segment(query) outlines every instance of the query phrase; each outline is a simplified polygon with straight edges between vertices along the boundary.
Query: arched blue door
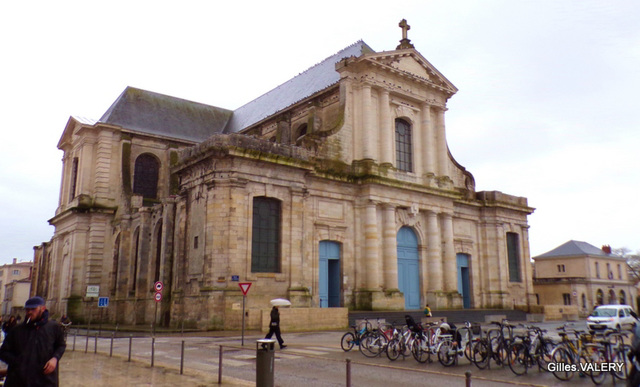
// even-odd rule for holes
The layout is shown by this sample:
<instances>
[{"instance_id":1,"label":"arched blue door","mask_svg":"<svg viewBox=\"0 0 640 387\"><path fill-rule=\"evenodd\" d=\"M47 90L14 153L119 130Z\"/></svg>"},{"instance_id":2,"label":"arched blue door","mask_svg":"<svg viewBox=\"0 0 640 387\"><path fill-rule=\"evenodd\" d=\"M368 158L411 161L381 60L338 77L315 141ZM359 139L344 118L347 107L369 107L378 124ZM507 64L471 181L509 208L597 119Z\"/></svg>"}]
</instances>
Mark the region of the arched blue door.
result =
<instances>
[{"instance_id":1,"label":"arched blue door","mask_svg":"<svg viewBox=\"0 0 640 387\"><path fill-rule=\"evenodd\" d=\"M457 254L457 261L458 283L458 292L462 295L464 308L470 308L470 291L469 268L469 256L466 254Z\"/></svg>"},{"instance_id":2,"label":"arched blue door","mask_svg":"<svg viewBox=\"0 0 640 387\"><path fill-rule=\"evenodd\" d=\"M414 309L420 309L419 261L418 256L418 243L417 238L413 230L408 227L402 227L397 234L397 250L398 272L398 282L399 290L405 295L405 309L409 310Z\"/></svg>"},{"instance_id":3,"label":"arched blue door","mask_svg":"<svg viewBox=\"0 0 640 387\"><path fill-rule=\"evenodd\" d=\"M339 243L331 241L321 241L319 247L319 293L320 307L340 307L340 247Z\"/></svg>"}]
</instances>

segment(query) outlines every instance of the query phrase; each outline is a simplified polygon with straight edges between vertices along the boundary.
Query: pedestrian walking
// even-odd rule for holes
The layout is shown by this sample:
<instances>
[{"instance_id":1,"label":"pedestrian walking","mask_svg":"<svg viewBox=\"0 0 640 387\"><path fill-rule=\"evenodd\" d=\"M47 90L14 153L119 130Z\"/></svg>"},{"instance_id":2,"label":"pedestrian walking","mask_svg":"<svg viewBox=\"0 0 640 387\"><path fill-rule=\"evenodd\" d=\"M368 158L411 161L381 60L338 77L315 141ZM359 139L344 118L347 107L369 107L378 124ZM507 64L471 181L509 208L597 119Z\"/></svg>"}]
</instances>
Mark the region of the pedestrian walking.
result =
<instances>
[{"instance_id":1,"label":"pedestrian walking","mask_svg":"<svg viewBox=\"0 0 640 387\"><path fill-rule=\"evenodd\" d=\"M280 318L279 311L277 306L273 306L270 315L270 320L269 331L265 338L270 339L274 333L281 349L288 347L284 344L283 340L281 336L280 323Z\"/></svg>"},{"instance_id":2,"label":"pedestrian walking","mask_svg":"<svg viewBox=\"0 0 640 387\"><path fill-rule=\"evenodd\" d=\"M44 298L36 296L28 299L25 305L26 316L24 322L11 329L0 349L0 359L8 365L7 375L4 385L5 387L20 386L58 386L59 361L63 354L66 347L62 328L57 322L49 320L49 312L46 307Z\"/></svg>"},{"instance_id":3,"label":"pedestrian walking","mask_svg":"<svg viewBox=\"0 0 640 387\"><path fill-rule=\"evenodd\" d=\"M426 304L424 311L425 317L432 317L432 313L429 304Z\"/></svg>"}]
</instances>

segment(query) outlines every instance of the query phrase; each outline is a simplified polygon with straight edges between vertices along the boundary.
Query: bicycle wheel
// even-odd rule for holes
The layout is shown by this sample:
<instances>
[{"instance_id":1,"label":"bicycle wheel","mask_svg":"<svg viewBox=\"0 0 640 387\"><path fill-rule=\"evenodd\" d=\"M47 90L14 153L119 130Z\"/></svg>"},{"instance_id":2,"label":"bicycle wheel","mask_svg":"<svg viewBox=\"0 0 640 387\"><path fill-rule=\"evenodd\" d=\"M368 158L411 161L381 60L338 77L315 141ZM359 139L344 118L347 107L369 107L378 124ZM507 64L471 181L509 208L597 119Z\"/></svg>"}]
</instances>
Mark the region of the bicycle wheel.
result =
<instances>
[{"instance_id":1,"label":"bicycle wheel","mask_svg":"<svg viewBox=\"0 0 640 387\"><path fill-rule=\"evenodd\" d=\"M555 348L552 354L553 363L555 363L555 367L552 371L553 375L558 379L564 381L570 380L574 374L573 368L574 362L573 358L569 350L562 346Z\"/></svg>"},{"instance_id":2,"label":"bicycle wheel","mask_svg":"<svg viewBox=\"0 0 640 387\"><path fill-rule=\"evenodd\" d=\"M398 358L402 352L402 343L400 340L393 338L388 344L386 348L386 354L389 359L389 360L394 361L398 359Z\"/></svg>"},{"instance_id":3,"label":"bicycle wheel","mask_svg":"<svg viewBox=\"0 0 640 387\"><path fill-rule=\"evenodd\" d=\"M536 350L535 357L537 361L539 370L547 371L548 367L548 362L549 364L552 360L551 354L555 347L552 341L543 340L538 346Z\"/></svg>"},{"instance_id":4,"label":"bicycle wheel","mask_svg":"<svg viewBox=\"0 0 640 387\"><path fill-rule=\"evenodd\" d=\"M632 362L629 359L628 355L631 351L631 346L624 344L626 345L621 345L618 349L614 349L612 359L612 363L618 363L622 364L622 368L614 370L614 377L621 380L626 380L628 377L630 371L634 366Z\"/></svg>"},{"instance_id":5,"label":"bicycle wheel","mask_svg":"<svg viewBox=\"0 0 640 387\"><path fill-rule=\"evenodd\" d=\"M446 367L451 366L455 364L456 356L457 356L455 348L453 346L451 341L447 340L442 342L438 345L437 352L438 359L441 364Z\"/></svg>"},{"instance_id":6,"label":"bicycle wheel","mask_svg":"<svg viewBox=\"0 0 640 387\"><path fill-rule=\"evenodd\" d=\"M517 375L523 375L527 373L528 361L528 350L527 346L523 343L518 342L511 345L508 350L507 362L512 372Z\"/></svg>"},{"instance_id":7,"label":"bicycle wheel","mask_svg":"<svg viewBox=\"0 0 640 387\"><path fill-rule=\"evenodd\" d=\"M412 344L411 350L412 356L413 354L414 359L420 363L425 363L430 360L430 354L428 346L428 343L424 337L416 337Z\"/></svg>"},{"instance_id":8,"label":"bicycle wheel","mask_svg":"<svg viewBox=\"0 0 640 387\"><path fill-rule=\"evenodd\" d=\"M474 344L472 348L472 362L480 369L486 369L489 363L490 353L489 343L488 343L487 339L481 339Z\"/></svg>"},{"instance_id":9,"label":"bicycle wheel","mask_svg":"<svg viewBox=\"0 0 640 387\"><path fill-rule=\"evenodd\" d=\"M346 352L350 351L353 347L354 346L355 338L354 334L351 332L347 332L342 336L341 341L341 348Z\"/></svg>"},{"instance_id":10,"label":"bicycle wheel","mask_svg":"<svg viewBox=\"0 0 640 387\"><path fill-rule=\"evenodd\" d=\"M491 339L491 347L492 351L491 352L494 359L497 365L504 366L506 362L508 354L507 353L508 342L502 340L501 341L499 337L495 337Z\"/></svg>"},{"instance_id":11,"label":"bicycle wheel","mask_svg":"<svg viewBox=\"0 0 640 387\"><path fill-rule=\"evenodd\" d=\"M367 357L374 357L378 355L378 351L379 345L377 344L378 338L377 334L372 332L368 332L361 336L359 349L362 354Z\"/></svg>"},{"instance_id":12,"label":"bicycle wheel","mask_svg":"<svg viewBox=\"0 0 640 387\"><path fill-rule=\"evenodd\" d=\"M592 365L591 369L588 371L589 375L593 382L597 385L601 385L605 380L607 376L607 372L603 372L600 365L608 362L605 349L603 348L597 350L590 355L589 361Z\"/></svg>"}]
</instances>

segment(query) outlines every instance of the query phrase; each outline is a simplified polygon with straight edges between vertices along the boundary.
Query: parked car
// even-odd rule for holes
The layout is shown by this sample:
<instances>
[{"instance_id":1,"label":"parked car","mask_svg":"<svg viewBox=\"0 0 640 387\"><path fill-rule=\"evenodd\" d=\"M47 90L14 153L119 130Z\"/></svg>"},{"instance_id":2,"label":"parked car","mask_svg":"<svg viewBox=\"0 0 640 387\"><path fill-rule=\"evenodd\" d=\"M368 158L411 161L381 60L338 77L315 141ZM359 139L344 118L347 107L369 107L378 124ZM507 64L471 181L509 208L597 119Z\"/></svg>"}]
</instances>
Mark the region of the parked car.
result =
<instances>
[{"instance_id":1,"label":"parked car","mask_svg":"<svg viewBox=\"0 0 640 387\"><path fill-rule=\"evenodd\" d=\"M631 315L632 309L629 305L602 305L595 308L591 315L587 319L587 325L590 330L615 329L619 330L626 329L632 329L636 324L636 319Z\"/></svg>"}]
</instances>

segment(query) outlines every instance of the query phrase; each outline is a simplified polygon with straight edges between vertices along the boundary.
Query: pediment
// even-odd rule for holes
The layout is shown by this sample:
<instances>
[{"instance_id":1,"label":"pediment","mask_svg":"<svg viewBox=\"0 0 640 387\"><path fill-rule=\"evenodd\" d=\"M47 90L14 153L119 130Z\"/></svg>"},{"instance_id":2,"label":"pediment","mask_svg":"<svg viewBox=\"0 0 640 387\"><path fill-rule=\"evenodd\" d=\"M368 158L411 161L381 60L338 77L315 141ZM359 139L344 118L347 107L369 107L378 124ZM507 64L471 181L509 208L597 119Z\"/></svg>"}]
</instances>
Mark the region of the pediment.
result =
<instances>
[{"instance_id":1,"label":"pediment","mask_svg":"<svg viewBox=\"0 0 640 387\"><path fill-rule=\"evenodd\" d=\"M96 122L95 120L83 117L71 116L68 120L62 135L58 143L58 148L63 150L64 144L72 144L73 135L77 129L81 126L94 126Z\"/></svg>"},{"instance_id":2,"label":"pediment","mask_svg":"<svg viewBox=\"0 0 640 387\"><path fill-rule=\"evenodd\" d=\"M404 49L366 55L365 59L376 63L392 71L396 71L408 76L411 76L420 79L453 95L459 90L441 73L427 60L418 52L414 49Z\"/></svg>"}]
</instances>

